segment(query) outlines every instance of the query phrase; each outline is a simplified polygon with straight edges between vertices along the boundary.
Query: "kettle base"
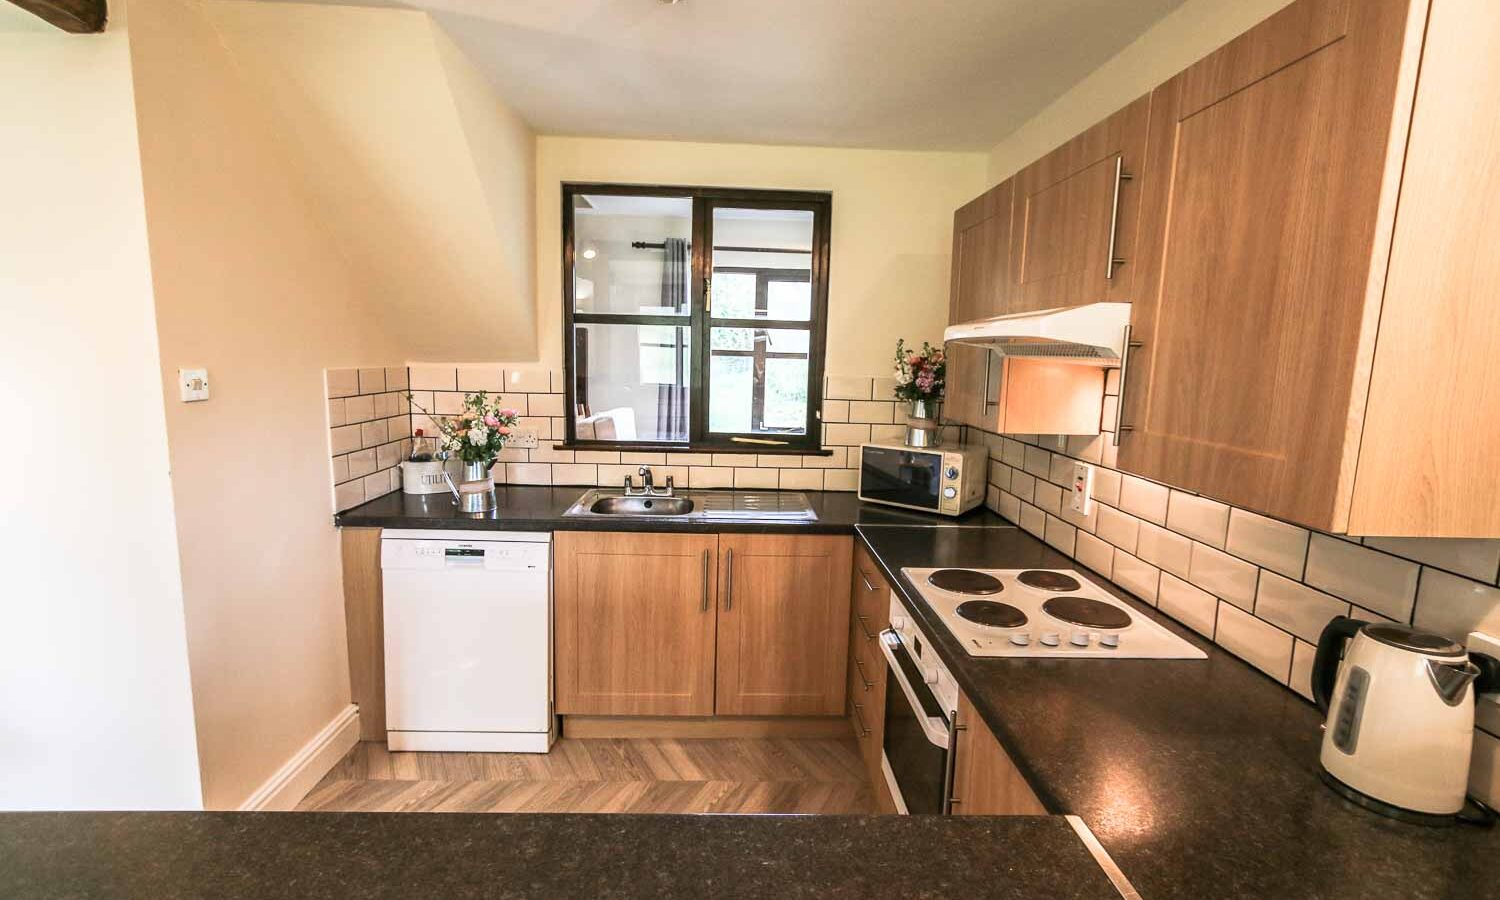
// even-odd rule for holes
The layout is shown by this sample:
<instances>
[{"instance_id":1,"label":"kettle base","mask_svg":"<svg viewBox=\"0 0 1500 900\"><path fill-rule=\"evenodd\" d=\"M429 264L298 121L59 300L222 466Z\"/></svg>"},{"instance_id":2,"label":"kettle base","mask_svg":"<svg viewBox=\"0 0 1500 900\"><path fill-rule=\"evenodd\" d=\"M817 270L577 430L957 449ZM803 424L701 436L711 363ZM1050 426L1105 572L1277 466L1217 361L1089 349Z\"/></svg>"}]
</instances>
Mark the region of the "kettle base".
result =
<instances>
[{"instance_id":1,"label":"kettle base","mask_svg":"<svg viewBox=\"0 0 1500 900\"><path fill-rule=\"evenodd\" d=\"M1320 766L1320 775L1324 783L1345 799L1368 810L1403 822L1430 827L1446 827L1461 823L1488 826L1493 824L1494 816L1490 811L1471 800L1466 800L1465 807L1474 806L1476 811L1471 814L1465 808L1455 813L1444 814L1421 812L1399 807L1364 793L1344 783Z\"/></svg>"}]
</instances>

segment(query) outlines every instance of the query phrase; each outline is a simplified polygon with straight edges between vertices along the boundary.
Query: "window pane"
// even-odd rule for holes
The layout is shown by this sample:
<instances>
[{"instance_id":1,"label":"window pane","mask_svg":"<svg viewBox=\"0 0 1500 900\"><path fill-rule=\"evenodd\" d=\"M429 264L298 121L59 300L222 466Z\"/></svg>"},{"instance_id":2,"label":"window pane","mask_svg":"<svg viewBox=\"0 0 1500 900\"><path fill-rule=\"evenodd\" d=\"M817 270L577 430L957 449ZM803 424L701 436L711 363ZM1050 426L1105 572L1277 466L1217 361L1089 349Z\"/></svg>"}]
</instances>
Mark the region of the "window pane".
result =
<instances>
[{"instance_id":1,"label":"window pane","mask_svg":"<svg viewBox=\"0 0 1500 900\"><path fill-rule=\"evenodd\" d=\"M690 315L690 298L692 198L601 194L573 195L575 311L589 313Z\"/></svg>"},{"instance_id":2,"label":"window pane","mask_svg":"<svg viewBox=\"0 0 1500 900\"><path fill-rule=\"evenodd\" d=\"M710 330L709 432L725 433L804 435L806 431L808 400L810 332L804 329L717 328Z\"/></svg>"},{"instance_id":3,"label":"window pane","mask_svg":"<svg viewBox=\"0 0 1500 900\"><path fill-rule=\"evenodd\" d=\"M715 318L753 318L810 321L812 312L810 274L813 245L813 212L805 210L749 209L717 207L713 208L712 313Z\"/></svg>"},{"instance_id":4,"label":"window pane","mask_svg":"<svg viewBox=\"0 0 1500 900\"><path fill-rule=\"evenodd\" d=\"M575 434L579 440L658 441L687 442L689 432L690 334L689 327L623 324L575 325Z\"/></svg>"}]
</instances>

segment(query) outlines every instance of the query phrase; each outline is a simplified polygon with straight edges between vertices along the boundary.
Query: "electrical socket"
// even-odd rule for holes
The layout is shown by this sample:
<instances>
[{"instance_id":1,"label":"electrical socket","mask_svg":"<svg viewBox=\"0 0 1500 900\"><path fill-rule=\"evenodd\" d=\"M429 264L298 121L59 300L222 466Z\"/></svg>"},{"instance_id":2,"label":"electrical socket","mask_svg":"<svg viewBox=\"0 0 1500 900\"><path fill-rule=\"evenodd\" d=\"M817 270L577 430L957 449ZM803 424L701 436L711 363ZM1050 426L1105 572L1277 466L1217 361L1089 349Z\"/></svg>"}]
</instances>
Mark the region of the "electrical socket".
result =
<instances>
[{"instance_id":1,"label":"electrical socket","mask_svg":"<svg viewBox=\"0 0 1500 900\"><path fill-rule=\"evenodd\" d=\"M1092 504L1091 500L1094 468L1086 463L1076 463L1073 468L1073 474L1070 495L1070 509L1086 517L1091 512Z\"/></svg>"},{"instance_id":2,"label":"electrical socket","mask_svg":"<svg viewBox=\"0 0 1500 900\"><path fill-rule=\"evenodd\" d=\"M538 435L535 428L519 428L513 430L507 443L509 446L520 449L533 449L538 447Z\"/></svg>"}]
</instances>

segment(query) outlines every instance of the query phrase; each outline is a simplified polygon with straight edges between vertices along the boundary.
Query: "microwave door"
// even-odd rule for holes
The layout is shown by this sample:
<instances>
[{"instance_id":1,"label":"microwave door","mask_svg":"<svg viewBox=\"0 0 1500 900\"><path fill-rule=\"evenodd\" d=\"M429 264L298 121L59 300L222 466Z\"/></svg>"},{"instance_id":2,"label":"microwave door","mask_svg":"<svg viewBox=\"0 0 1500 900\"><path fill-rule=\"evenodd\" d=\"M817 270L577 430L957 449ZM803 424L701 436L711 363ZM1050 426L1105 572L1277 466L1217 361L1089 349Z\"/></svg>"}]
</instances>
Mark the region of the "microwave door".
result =
<instances>
[{"instance_id":1,"label":"microwave door","mask_svg":"<svg viewBox=\"0 0 1500 900\"><path fill-rule=\"evenodd\" d=\"M941 475L942 457L940 453L918 452L866 445L862 450L860 494L864 499L936 511L940 506Z\"/></svg>"},{"instance_id":2,"label":"microwave door","mask_svg":"<svg viewBox=\"0 0 1500 900\"><path fill-rule=\"evenodd\" d=\"M951 789L952 757L949 749L952 745L951 721L942 713L938 700L921 678L915 663L895 633L888 631L881 633L881 649L887 660L887 685L883 753L895 782L894 787L905 810L912 814L939 814L947 812L947 800Z\"/></svg>"}]
</instances>

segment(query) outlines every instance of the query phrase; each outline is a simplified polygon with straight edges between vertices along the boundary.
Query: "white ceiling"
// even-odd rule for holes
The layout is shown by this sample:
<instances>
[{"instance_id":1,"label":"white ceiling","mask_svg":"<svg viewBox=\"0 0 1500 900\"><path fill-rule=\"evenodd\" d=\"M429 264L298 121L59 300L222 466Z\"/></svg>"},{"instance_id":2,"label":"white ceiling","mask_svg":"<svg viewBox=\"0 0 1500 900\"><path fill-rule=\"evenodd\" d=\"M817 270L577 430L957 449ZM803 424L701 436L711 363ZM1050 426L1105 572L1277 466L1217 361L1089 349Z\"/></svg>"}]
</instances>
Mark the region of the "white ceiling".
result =
<instances>
[{"instance_id":1,"label":"white ceiling","mask_svg":"<svg viewBox=\"0 0 1500 900\"><path fill-rule=\"evenodd\" d=\"M364 0L350 5L393 5L426 10L492 80L505 99L541 133L550 134L934 150L987 150L1183 1L1179 0L686 0L671 6L655 0Z\"/></svg>"}]
</instances>

